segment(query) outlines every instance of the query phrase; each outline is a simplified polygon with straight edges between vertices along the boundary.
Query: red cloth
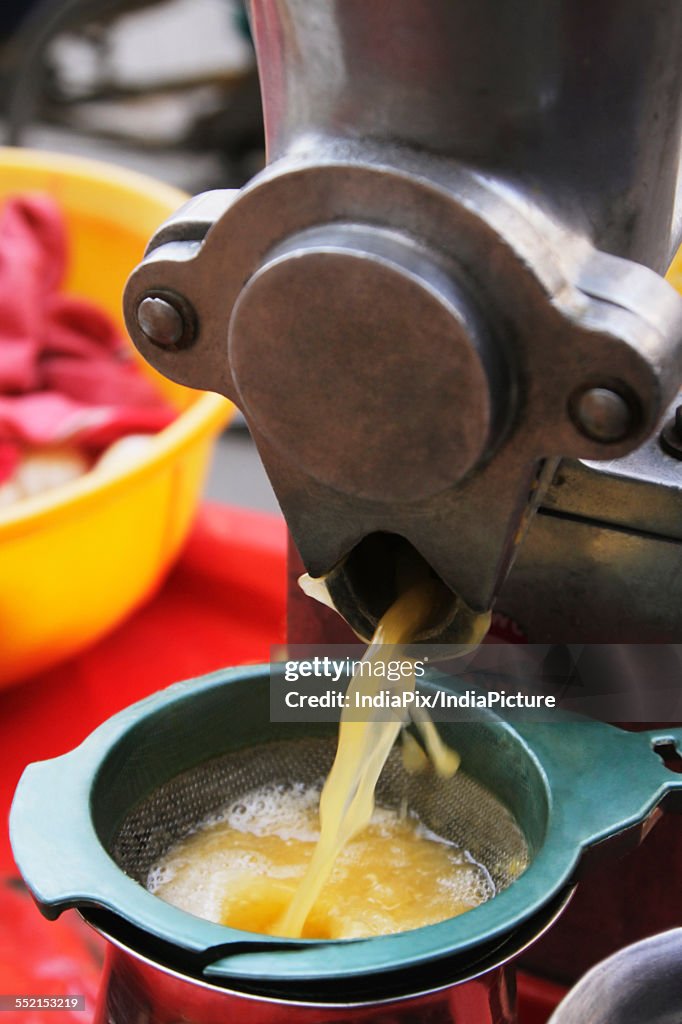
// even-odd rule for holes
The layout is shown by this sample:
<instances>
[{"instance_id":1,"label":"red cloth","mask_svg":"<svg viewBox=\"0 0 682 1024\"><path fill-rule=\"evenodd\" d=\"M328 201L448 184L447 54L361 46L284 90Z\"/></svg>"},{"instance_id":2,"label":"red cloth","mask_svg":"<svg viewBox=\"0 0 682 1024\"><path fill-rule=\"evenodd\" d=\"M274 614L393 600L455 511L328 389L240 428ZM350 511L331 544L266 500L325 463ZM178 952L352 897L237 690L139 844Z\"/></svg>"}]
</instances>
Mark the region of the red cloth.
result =
<instances>
[{"instance_id":1,"label":"red cloth","mask_svg":"<svg viewBox=\"0 0 682 1024\"><path fill-rule=\"evenodd\" d=\"M166 427L176 415L139 371L124 340L107 314L85 299L60 294L68 262L68 241L65 220L57 204L47 196L32 194L8 199L0 215L0 482L11 476L24 447L71 443L94 457L119 437L132 433L152 433Z\"/></svg>"}]
</instances>

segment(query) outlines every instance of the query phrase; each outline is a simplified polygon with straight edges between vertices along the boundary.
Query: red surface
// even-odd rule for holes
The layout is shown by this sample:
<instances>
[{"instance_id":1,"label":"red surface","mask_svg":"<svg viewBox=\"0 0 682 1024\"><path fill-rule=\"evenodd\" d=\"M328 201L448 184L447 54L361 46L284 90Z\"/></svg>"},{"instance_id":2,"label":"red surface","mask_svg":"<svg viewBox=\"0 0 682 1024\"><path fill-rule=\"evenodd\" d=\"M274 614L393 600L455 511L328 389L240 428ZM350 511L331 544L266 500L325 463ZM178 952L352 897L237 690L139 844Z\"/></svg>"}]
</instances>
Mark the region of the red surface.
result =
<instances>
[{"instance_id":1,"label":"red surface","mask_svg":"<svg viewBox=\"0 0 682 1024\"><path fill-rule=\"evenodd\" d=\"M34 995L65 996L84 995L86 1010L43 1011L7 1010L2 1013L3 1024L65 1024L90 1024L95 1008L103 957L103 941L73 912L65 913L57 922L49 923L40 916L31 898L17 878L0 878L0 994L15 996Z\"/></svg>"},{"instance_id":2,"label":"red surface","mask_svg":"<svg viewBox=\"0 0 682 1024\"><path fill-rule=\"evenodd\" d=\"M183 555L157 595L122 626L84 654L11 690L0 691L0 814L4 823L0 833L0 994L86 994L87 1012L48 1011L10 1011L2 1013L2 1024L91 1024L102 954L99 941L72 911L55 922L44 921L16 877L5 825L14 788L26 763L56 756L74 747L107 717L135 701L171 683L231 664L270 660L271 645L284 642L286 585L286 529L279 518L218 506L203 507ZM518 981L522 1024L544 1024L562 990L525 975Z\"/></svg>"}]
</instances>

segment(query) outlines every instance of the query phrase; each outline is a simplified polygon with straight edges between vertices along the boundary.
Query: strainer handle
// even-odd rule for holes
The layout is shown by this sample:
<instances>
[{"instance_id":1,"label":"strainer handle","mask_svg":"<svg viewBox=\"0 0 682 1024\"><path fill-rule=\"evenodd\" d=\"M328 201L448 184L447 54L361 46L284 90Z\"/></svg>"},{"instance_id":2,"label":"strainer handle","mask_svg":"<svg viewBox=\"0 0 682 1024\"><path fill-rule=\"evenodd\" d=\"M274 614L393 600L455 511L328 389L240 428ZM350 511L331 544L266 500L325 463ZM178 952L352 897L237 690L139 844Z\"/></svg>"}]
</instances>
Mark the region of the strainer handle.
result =
<instances>
[{"instance_id":1,"label":"strainer handle","mask_svg":"<svg viewBox=\"0 0 682 1024\"><path fill-rule=\"evenodd\" d=\"M666 810L682 814L682 726L663 726L652 730L647 730L642 734L648 738L652 751L661 759L661 769L665 772L664 783L664 788L669 791L663 802Z\"/></svg>"},{"instance_id":2,"label":"strainer handle","mask_svg":"<svg viewBox=\"0 0 682 1024\"><path fill-rule=\"evenodd\" d=\"M641 835L641 827L656 808L666 811L682 811L682 774L676 774L674 762L682 751L682 727L665 725L652 730L628 731L591 719L574 719L559 722L535 721L519 722L514 729L526 741L529 755L536 759L546 779L551 798L550 832L543 842L543 855L547 853L551 837L558 836L554 856L575 844L577 857L606 840L625 843Z\"/></svg>"},{"instance_id":3,"label":"strainer handle","mask_svg":"<svg viewBox=\"0 0 682 1024\"><path fill-rule=\"evenodd\" d=\"M281 948L283 940L266 936L245 937L240 933L187 914L153 896L120 869L102 845L93 825L88 796L94 768L85 744L71 752L51 760L30 764L25 770L17 788L10 815L10 834L15 861L41 912L52 921L67 909L105 911L111 918L114 930L129 925L160 940L168 937L191 958L196 958L197 968L216 957L253 948L267 952Z\"/></svg>"},{"instance_id":4,"label":"strainer handle","mask_svg":"<svg viewBox=\"0 0 682 1024\"><path fill-rule=\"evenodd\" d=\"M53 919L66 909L91 905L112 909L116 906L117 893L116 876L120 874L99 841L91 819L88 795L89 786L83 765L87 763L82 747L56 758L30 764L25 768L14 795L9 822L10 839L16 864L41 911L48 919Z\"/></svg>"}]
</instances>

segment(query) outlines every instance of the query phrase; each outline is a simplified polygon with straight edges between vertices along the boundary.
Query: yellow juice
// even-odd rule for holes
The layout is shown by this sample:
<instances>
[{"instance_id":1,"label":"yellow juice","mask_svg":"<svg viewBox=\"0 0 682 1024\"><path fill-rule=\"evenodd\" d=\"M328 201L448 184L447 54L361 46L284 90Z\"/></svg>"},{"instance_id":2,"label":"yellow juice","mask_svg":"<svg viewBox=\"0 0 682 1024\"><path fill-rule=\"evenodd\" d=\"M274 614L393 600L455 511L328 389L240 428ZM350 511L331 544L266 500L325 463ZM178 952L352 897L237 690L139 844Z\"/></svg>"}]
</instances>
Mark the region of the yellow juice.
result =
<instances>
[{"instance_id":1,"label":"yellow juice","mask_svg":"<svg viewBox=\"0 0 682 1024\"><path fill-rule=\"evenodd\" d=\"M271 786L255 791L225 810L222 816L178 844L151 875L149 889L165 900L195 915L247 931L279 935L283 916L307 871L320 833L318 815L319 789ZM370 824L343 846L301 931L304 938L331 939L366 937L409 930L456 916L491 897L495 889L486 871L463 851L431 834L414 816L401 817L397 811L375 808Z\"/></svg>"}]
</instances>

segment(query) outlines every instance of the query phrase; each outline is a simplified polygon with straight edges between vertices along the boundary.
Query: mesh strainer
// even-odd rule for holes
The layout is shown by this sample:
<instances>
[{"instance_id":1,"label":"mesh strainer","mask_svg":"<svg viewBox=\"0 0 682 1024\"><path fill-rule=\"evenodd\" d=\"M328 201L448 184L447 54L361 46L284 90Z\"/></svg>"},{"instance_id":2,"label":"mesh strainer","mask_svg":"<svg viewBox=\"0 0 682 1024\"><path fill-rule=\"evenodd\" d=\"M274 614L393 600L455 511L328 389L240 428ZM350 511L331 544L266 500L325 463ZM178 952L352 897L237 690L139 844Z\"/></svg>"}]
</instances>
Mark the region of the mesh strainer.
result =
<instances>
[{"instance_id":1,"label":"mesh strainer","mask_svg":"<svg viewBox=\"0 0 682 1024\"><path fill-rule=\"evenodd\" d=\"M165 903L142 888L149 868L176 841L201 820L240 795L263 784L322 781L334 752L334 726L269 722L270 667L233 669L172 687L110 719L71 754L28 767L20 783L11 814L11 836L17 863L43 912L52 918L68 907L101 908L156 940L210 979L268 985L366 975L429 964L500 941L544 908L570 883L585 852L635 845L650 814L661 803L682 808L682 779L667 770L653 748L682 740L682 729L630 734L595 722L509 725L491 713L477 721L443 724L444 738L462 754L462 770L451 780L405 775L399 758L393 755L379 785L378 800L389 807L405 799L431 829L466 846L490 871L500 891L492 900L457 918L410 932L372 939L320 941L270 938L206 922ZM419 687L431 690L447 684L435 677ZM528 869L514 878L527 858Z\"/></svg>"},{"instance_id":2,"label":"mesh strainer","mask_svg":"<svg viewBox=\"0 0 682 1024\"><path fill-rule=\"evenodd\" d=\"M332 764L336 747L335 736L320 738L305 737L262 744L215 758L179 775L153 791L125 816L109 847L115 862L130 876L145 886L151 869L176 841L186 836L197 825L254 790L270 784L285 789L299 784L321 787ZM470 851L476 860L487 868L498 892L507 887L527 864L528 850L525 838L510 812L487 789L462 771L452 779L442 779L429 770L416 776L405 772L399 751L393 751L386 765L376 790L377 803L382 807L400 809L404 800L426 826L439 835Z\"/></svg>"}]
</instances>

